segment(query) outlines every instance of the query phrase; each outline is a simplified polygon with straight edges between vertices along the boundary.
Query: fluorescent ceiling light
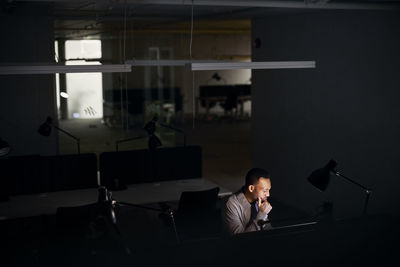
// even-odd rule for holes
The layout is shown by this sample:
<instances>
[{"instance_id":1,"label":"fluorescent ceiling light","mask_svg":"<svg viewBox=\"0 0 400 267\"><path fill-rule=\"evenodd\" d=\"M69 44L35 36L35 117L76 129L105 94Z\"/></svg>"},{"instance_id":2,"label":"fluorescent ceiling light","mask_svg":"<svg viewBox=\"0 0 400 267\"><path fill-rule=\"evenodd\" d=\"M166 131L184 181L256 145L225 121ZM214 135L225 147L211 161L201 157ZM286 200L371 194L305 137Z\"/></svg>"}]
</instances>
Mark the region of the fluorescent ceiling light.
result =
<instances>
[{"instance_id":1,"label":"fluorescent ceiling light","mask_svg":"<svg viewBox=\"0 0 400 267\"><path fill-rule=\"evenodd\" d=\"M230 61L208 60L126 60L125 63L133 66L131 67L139 66L143 67L148 66L185 66L194 71L201 70L220 70L243 69L282 69L305 68L315 68L316 66L315 61L289 61L267 62L234 62Z\"/></svg>"},{"instance_id":2,"label":"fluorescent ceiling light","mask_svg":"<svg viewBox=\"0 0 400 267\"><path fill-rule=\"evenodd\" d=\"M0 66L0 75L28 74L43 74L66 73L82 73L99 72L103 73L114 72L131 72L131 65L127 64L111 64L107 65L30 65L32 66L26 65L22 66L18 65Z\"/></svg>"},{"instance_id":3,"label":"fluorescent ceiling light","mask_svg":"<svg viewBox=\"0 0 400 267\"><path fill-rule=\"evenodd\" d=\"M138 66L144 67L147 66L186 66L187 64L196 63L215 63L220 62L222 61L212 60L128 60L124 62L133 66L133 67Z\"/></svg>"},{"instance_id":4,"label":"fluorescent ceiling light","mask_svg":"<svg viewBox=\"0 0 400 267\"><path fill-rule=\"evenodd\" d=\"M324 0L303 1L289 0L281 1L283 0L198 0L194 1L176 0L129 0L129 4L137 4L177 5L212 6L245 7L251 7L255 8L257 7L280 8L305 8L328 9L360 10L379 9L398 9L400 5L393 3L378 3L381 1L377 1L369 3L358 3L355 1L346 1L335 3L334 1Z\"/></svg>"},{"instance_id":5,"label":"fluorescent ceiling light","mask_svg":"<svg viewBox=\"0 0 400 267\"><path fill-rule=\"evenodd\" d=\"M192 63L185 65L193 71L210 70L223 70L246 69L289 69L312 68L316 67L315 61L277 61L275 62L229 62L207 63Z\"/></svg>"}]
</instances>

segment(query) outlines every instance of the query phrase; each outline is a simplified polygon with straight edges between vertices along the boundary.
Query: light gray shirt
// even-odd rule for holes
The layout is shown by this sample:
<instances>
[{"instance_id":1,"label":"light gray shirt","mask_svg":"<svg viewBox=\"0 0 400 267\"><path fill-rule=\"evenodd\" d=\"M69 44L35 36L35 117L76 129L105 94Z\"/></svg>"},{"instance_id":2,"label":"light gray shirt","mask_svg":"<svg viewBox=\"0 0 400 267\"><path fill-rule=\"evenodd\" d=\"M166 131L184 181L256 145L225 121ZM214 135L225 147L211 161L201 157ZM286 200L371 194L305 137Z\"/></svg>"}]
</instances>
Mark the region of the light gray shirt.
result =
<instances>
[{"instance_id":1,"label":"light gray shirt","mask_svg":"<svg viewBox=\"0 0 400 267\"><path fill-rule=\"evenodd\" d=\"M251 205L246 198L242 190L231 195L226 202L224 206L223 213L223 222L225 230L231 235L236 234L266 229L267 225L266 223L268 220L268 213L264 212L258 211L255 219L251 220Z\"/></svg>"}]
</instances>

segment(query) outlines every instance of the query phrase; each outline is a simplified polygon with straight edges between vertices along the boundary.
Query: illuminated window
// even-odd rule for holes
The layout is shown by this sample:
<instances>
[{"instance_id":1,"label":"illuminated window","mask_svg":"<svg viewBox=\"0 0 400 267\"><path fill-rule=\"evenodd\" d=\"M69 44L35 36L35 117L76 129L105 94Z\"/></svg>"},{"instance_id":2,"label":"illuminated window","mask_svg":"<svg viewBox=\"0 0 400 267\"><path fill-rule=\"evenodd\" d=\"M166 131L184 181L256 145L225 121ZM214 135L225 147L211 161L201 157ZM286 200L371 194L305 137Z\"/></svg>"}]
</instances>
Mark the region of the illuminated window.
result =
<instances>
[{"instance_id":1,"label":"illuminated window","mask_svg":"<svg viewBox=\"0 0 400 267\"><path fill-rule=\"evenodd\" d=\"M103 118L103 88L102 73L68 73L66 76L66 87L68 95L67 103L68 113L68 119L78 119L99 118ZM102 64L98 61L84 61L88 59L101 59L101 40L74 40L72 41L66 41L65 46L66 65L97 65Z\"/></svg>"}]
</instances>

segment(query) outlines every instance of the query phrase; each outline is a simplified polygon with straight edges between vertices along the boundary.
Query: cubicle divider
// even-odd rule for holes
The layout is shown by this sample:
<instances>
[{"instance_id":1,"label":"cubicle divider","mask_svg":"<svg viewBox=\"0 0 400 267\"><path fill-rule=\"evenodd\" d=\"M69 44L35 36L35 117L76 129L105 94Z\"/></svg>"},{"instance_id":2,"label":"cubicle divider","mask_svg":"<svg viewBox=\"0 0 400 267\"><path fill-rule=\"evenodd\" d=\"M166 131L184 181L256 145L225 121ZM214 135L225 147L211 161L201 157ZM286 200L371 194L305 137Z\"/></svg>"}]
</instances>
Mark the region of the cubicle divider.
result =
<instances>
[{"instance_id":1,"label":"cubicle divider","mask_svg":"<svg viewBox=\"0 0 400 267\"><path fill-rule=\"evenodd\" d=\"M90 188L94 188L98 186L97 177L97 156L93 153L87 153L89 154L69 155L49 156L41 157L41 190L44 192L48 192Z\"/></svg>"},{"instance_id":2,"label":"cubicle divider","mask_svg":"<svg viewBox=\"0 0 400 267\"><path fill-rule=\"evenodd\" d=\"M100 184L112 189L123 189L127 184L144 183L160 181L174 180L196 178L202 178L202 150L200 146L188 146L184 147L177 147L161 148L154 150L136 150L116 152L105 152L101 153L99 158L100 162Z\"/></svg>"},{"instance_id":3,"label":"cubicle divider","mask_svg":"<svg viewBox=\"0 0 400 267\"><path fill-rule=\"evenodd\" d=\"M0 160L0 198L16 195L31 194L98 187L97 169L97 157L93 152L86 154L48 156L32 155L12 157ZM99 155L100 167L100 184L105 186L111 190L122 189L125 185L130 184L196 178L202 178L202 150L200 146L187 146L185 147L175 147L161 148L154 150L136 150L116 152L104 152Z\"/></svg>"},{"instance_id":4,"label":"cubicle divider","mask_svg":"<svg viewBox=\"0 0 400 267\"><path fill-rule=\"evenodd\" d=\"M35 194L49 192L98 187L97 176L97 157L93 152L88 154L48 156L32 155L11 157L7 159L0 160L0 168L1 172L0 183L0 195L4 196L8 196L28 194Z\"/></svg>"},{"instance_id":5,"label":"cubicle divider","mask_svg":"<svg viewBox=\"0 0 400 267\"><path fill-rule=\"evenodd\" d=\"M1 195L6 196L16 195L23 194L32 194L40 192L40 176L41 178L40 169L40 155L26 155L20 156L10 157L6 159L0 159L0 166L1 174L0 181Z\"/></svg>"}]
</instances>

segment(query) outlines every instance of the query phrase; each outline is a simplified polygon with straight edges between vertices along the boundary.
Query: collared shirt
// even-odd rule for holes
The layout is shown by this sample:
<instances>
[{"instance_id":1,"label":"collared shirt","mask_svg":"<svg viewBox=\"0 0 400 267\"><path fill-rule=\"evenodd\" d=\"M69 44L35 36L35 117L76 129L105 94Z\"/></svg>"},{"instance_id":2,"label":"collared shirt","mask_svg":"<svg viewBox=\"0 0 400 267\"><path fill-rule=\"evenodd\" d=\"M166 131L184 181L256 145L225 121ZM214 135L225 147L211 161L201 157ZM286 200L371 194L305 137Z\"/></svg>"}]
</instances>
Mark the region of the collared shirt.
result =
<instances>
[{"instance_id":1,"label":"collared shirt","mask_svg":"<svg viewBox=\"0 0 400 267\"><path fill-rule=\"evenodd\" d=\"M268 219L268 213L258 211L258 206L256 202L254 203L255 207L253 213L256 212L255 218L252 220L252 204L248 202L242 190L237 192L229 197L224 207L223 214L223 220L224 226L226 231L231 234L235 234L261 230L265 229L265 223Z\"/></svg>"}]
</instances>

